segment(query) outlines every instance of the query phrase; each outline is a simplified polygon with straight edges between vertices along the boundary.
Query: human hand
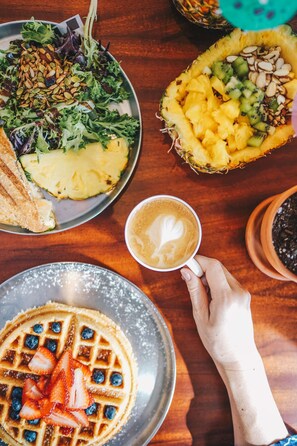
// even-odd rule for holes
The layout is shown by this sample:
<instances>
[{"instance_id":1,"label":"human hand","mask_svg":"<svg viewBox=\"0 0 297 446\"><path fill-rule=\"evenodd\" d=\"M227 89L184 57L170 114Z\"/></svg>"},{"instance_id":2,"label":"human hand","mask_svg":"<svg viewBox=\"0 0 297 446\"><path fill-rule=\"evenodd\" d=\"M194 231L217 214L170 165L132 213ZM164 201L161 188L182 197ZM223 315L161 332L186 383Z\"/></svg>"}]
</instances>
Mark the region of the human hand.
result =
<instances>
[{"instance_id":1,"label":"human hand","mask_svg":"<svg viewBox=\"0 0 297 446\"><path fill-rule=\"evenodd\" d=\"M195 257L204 271L205 276L201 279L194 275L192 271L186 267L181 270L182 277L186 282L192 302L193 310L193 314L197 327L198 332L205 347L217 365L233 368L249 367L259 356L254 340L253 325L250 307L250 295L218 260L199 255Z\"/></svg>"}]
</instances>

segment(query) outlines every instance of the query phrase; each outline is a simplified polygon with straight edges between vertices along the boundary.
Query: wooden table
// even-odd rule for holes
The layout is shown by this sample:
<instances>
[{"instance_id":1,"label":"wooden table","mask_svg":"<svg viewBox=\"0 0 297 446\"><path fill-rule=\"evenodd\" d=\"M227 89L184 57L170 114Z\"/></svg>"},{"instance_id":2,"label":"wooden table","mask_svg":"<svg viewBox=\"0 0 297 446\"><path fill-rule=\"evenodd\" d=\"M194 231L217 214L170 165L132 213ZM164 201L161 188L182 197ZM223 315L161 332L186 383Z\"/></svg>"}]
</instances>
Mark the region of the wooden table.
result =
<instances>
[{"instance_id":1,"label":"wooden table","mask_svg":"<svg viewBox=\"0 0 297 446\"><path fill-rule=\"evenodd\" d=\"M115 203L94 219L74 229L51 235L32 237L1 233L0 282L21 271L47 262L72 261L87 262L111 269L135 283L158 307L170 328L176 349L177 363L177 381L175 394L167 417L151 445L202 446L231 445L233 441L231 417L226 391L211 360L201 344L193 321L190 300L179 272L158 273L147 270L136 263L127 251L124 240L124 225L129 212L141 200L153 194L173 194L187 201L199 214L203 228L202 254L218 258L252 294L252 305L256 340L264 360L275 397L285 421L297 428L296 405L297 379L297 313L296 284L280 282L265 276L252 263L247 253L244 240L245 227L249 215L259 202L296 184L297 167L296 154L296 141L245 168L230 172L226 175L197 175L172 152L169 153L170 139L159 131L162 125L155 115L164 89L199 54L221 36L222 32L205 30L191 24L178 14L169 0L113 0L99 1L98 21L95 26L96 37L105 44L110 41L112 54L119 60L134 86L139 99L142 112L144 133L141 155L133 178ZM0 22L34 18L59 22L78 13L83 17L87 16L89 0L72 1L0 0Z\"/></svg>"}]
</instances>

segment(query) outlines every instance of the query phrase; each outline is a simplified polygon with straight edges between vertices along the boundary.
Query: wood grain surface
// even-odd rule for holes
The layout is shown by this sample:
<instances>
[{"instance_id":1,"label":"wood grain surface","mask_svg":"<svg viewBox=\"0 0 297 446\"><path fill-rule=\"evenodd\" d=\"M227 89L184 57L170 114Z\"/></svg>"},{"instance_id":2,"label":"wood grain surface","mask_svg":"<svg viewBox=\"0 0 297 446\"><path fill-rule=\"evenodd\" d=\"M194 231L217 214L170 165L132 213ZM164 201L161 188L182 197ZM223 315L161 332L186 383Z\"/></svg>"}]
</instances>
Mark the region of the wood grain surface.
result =
<instances>
[{"instance_id":1,"label":"wood grain surface","mask_svg":"<svg viewBox=\"0 0 297 446\"><path fill-rule=\"evenodd\" d=\"M140 200L155 194L173 194L185 200L197 211L202 223L203 237L200 252L205 255L218 258L252 294L252 307L256 341L263 358L275 397L286 422L297 428L297 313L296 284L274 280L258 271L249 258L244 241L245 227L250 214L257 204L267 197L279 193L295 184L297 175L296 141L247 166L224 175L195 174L173 151L169 152L171 143L169 137L160 132L162 124L156 117L160 99L166 86L200 54L221 36L223 32L206 30L189 23L176 11L170 0L99 0L98 21L95 25L95 35L105 45L111 41L110 51L119 61L133 84L140 102L143 124L143 141L139 161L133 177L116 202L93 220L71 230L46 236L21 236L0 232L0 282L26 269L51 262L76 261L91 263L117 272L141 288L160 310L169 327L175 344L177 361L177 384L171 407L164 423L150 444L156 446L166 445L177 446L230 446L233 442L231 416L226 391L211 360L201 344L193 321L190 300L179 272L159 273L147 270L136 263L127 250L124 240L124 225L129 212ZM34 0L0 0L0 22L33 18L59 22L78 13L83 17L87 16L89 0L40 1Z\"/></svg>"}]
</instances>

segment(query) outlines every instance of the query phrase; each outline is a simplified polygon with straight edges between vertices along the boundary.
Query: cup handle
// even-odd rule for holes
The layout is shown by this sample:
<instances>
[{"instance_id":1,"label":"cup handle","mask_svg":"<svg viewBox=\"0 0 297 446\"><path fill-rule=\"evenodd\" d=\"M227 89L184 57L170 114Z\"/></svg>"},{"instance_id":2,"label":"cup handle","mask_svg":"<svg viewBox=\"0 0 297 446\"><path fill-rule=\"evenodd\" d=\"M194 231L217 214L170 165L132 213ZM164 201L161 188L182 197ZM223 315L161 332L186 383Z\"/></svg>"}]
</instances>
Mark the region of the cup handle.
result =
<instances>
[{"instance_id":1,"label":"cup handle","mask_svg":"<svg viewBox=\"0 0 297 446\"><path fill-rule=\"evenodd\" d=\"M201 277L205 274L204 273L200 265L197 261L196 259L192 258L186 264L192 271L196 276Z\"/></svg>"}]
</instances>

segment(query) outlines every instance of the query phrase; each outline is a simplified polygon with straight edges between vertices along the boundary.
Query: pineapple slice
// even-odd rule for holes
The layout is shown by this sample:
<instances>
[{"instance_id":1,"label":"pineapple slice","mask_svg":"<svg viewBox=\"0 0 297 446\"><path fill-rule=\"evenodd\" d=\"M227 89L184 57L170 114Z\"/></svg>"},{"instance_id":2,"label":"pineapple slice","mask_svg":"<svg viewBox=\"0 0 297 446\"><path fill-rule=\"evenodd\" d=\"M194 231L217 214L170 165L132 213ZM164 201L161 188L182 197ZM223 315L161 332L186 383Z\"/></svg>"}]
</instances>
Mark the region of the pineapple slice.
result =
<instances>
[{"instance_id":1,"label":"pineapple slice","mask_svg":"<svg viewBox=\"0 0 297 446\"><path fill-rule=\"evenodd\" d=\"M119 180L122 172L127 165L129 151L127 143L123 138L118 138L110 141L106 149L99 143L94 143L90 144L76 152L71 150L67 151L66 153L62 150L53 150L47 153L23 155L20 159L22 165L24 169L38 186L44 189L57 198L69 198L75 200L82 200L112 190Z\"/></svg>"}]
</instances>

